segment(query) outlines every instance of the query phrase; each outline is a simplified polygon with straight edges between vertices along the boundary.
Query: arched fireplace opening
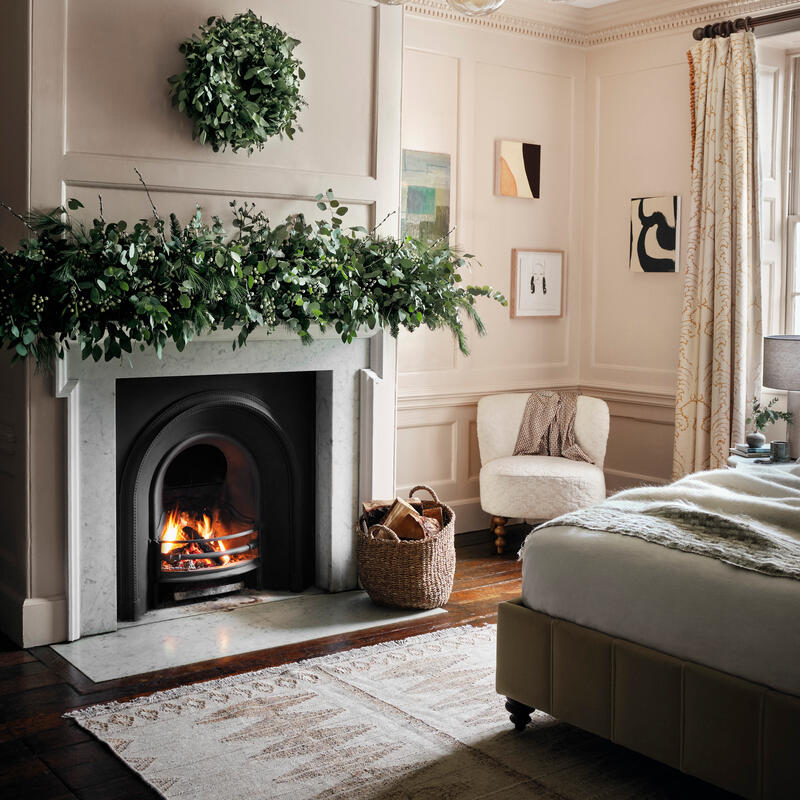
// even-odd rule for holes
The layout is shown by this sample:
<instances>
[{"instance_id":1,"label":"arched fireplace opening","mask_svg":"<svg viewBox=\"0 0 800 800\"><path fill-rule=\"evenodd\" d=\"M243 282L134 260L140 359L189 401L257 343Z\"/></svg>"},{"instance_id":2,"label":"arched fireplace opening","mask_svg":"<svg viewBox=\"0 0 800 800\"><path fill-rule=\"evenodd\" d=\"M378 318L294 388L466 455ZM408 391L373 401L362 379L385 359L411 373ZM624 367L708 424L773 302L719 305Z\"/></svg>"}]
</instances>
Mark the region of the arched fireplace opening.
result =
<instances>
[{"instance_id":1,"label":"arched fireplace opening","mask_svg":"<svg viewBox=\"0 0 800 800\"><path fill-rule=\"evenodd\" d=\"M164 407L135 436L122 469L118 507L117 554L118 615L121 620L137 620L146 610L190 598L241 588L303 590L313 581L313 505L303 500L313 494L313 470L309 477L309 453L299 458L291 433L299 429L300 419L285 419L292 414L285 408L280 418L262 397L240 391L210 389L185 395ZM308 444L309 437L306 429L303 443Z\"/></svg>"}]
</instances>

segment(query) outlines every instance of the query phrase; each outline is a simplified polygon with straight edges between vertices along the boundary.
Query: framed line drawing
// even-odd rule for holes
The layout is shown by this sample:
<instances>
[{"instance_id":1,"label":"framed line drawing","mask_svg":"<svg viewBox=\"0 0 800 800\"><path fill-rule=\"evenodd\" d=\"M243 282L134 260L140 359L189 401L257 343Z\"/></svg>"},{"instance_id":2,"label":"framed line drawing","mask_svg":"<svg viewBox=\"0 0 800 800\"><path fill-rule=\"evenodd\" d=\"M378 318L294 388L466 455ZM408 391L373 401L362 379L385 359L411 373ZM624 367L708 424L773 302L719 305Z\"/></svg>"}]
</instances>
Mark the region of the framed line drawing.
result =
<instances>
[{"instance_id":1,"label":"framed line drawing","mask_svg":"<svg viewBox=\"0 0 800 800\"><path fill-rule=\"evenodd\" d=\"M510 316L514 318L527 317L559 317L563 315L564 269L564 251L512 249L512 260Z\"/></svg>"}]
</instances>

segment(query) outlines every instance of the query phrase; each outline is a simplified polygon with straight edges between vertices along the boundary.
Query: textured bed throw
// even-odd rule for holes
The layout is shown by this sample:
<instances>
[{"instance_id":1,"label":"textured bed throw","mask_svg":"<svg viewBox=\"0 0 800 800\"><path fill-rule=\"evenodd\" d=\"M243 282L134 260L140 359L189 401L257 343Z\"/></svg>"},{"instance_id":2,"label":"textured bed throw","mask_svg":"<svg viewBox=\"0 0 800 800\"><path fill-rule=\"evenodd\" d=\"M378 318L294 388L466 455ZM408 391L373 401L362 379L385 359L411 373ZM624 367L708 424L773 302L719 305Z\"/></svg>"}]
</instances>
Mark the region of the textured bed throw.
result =
<instances>
[{"instance_id":1,"label":"textured bed throw","mask_svg":"<svg viewBox=\"0 0 800 800\"><path fill-rule=\"evenodd\" d=\"M521 553L540 529L557 526L569 526L590 530L632 536L673 549L717 559L736 567L772 576L800 579L800 466L790 472L756 471L749 469L718 470L693 474L666 486L638 488L624 491L597 506L564 515L537 527L526 540Z\"/></svg>"},{"instance_id":2,"label":"textured bed throw","mask_svg":"<svg viewBox=\"0 0 800 800\"><path fill-rule=\"evenodd\" d=\"M575 439L574 429L578 394L573 392L540 391L531 393L526 405L513 455L540 455L559 456L578 461L593 462L577 443Z\"/></svg>"}]
</instances>

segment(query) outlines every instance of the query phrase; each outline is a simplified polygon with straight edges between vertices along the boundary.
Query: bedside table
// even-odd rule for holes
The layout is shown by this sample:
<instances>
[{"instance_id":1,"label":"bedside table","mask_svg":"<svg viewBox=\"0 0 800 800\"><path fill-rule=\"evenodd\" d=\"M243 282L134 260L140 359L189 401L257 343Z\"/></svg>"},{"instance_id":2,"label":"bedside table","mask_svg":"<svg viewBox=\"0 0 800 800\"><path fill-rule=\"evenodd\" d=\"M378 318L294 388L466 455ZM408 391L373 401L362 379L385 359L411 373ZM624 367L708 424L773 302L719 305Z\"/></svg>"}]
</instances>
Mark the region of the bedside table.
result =
<instances>
[{"instance_id":1,"label":"bedside table","mask_svg":"<svg viewBox=\"0 0 800 800\"><path fill-rule=\"evenodd\" d=\"M796 463L794 459L786 462L778 463L769 463L765 464L755 463L756 460L740 456L730 455L727 462L729 468L761 469L789 471L796 467L798 470L798 475L800 475L800 464Z\"/></svg>"}]
</instances>

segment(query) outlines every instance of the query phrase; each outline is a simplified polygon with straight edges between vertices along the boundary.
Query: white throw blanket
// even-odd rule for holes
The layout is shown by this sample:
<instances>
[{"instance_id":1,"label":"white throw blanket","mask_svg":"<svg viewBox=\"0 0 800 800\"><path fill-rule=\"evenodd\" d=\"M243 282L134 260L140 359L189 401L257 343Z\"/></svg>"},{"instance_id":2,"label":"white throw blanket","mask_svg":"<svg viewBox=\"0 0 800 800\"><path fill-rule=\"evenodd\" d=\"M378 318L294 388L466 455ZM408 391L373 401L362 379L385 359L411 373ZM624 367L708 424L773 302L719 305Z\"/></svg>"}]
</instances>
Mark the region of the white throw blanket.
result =
<instances>
[{"instance_id":1,"label":"white throw blanket","mask_svg":"<svg viewBox=\"0 0 800 800\"><path fill-rule=\"evenodd\" d=\"M520 555L539 529L557 526L567 526L632 536L673 549L718 559L733 566L772 576L800 579L800 466L788 472L774 470L732 469L695 473L666 486L637 488L621 492L597 506L566 514L537 527L526 540Z\"/></svg>"}]
</instances>

